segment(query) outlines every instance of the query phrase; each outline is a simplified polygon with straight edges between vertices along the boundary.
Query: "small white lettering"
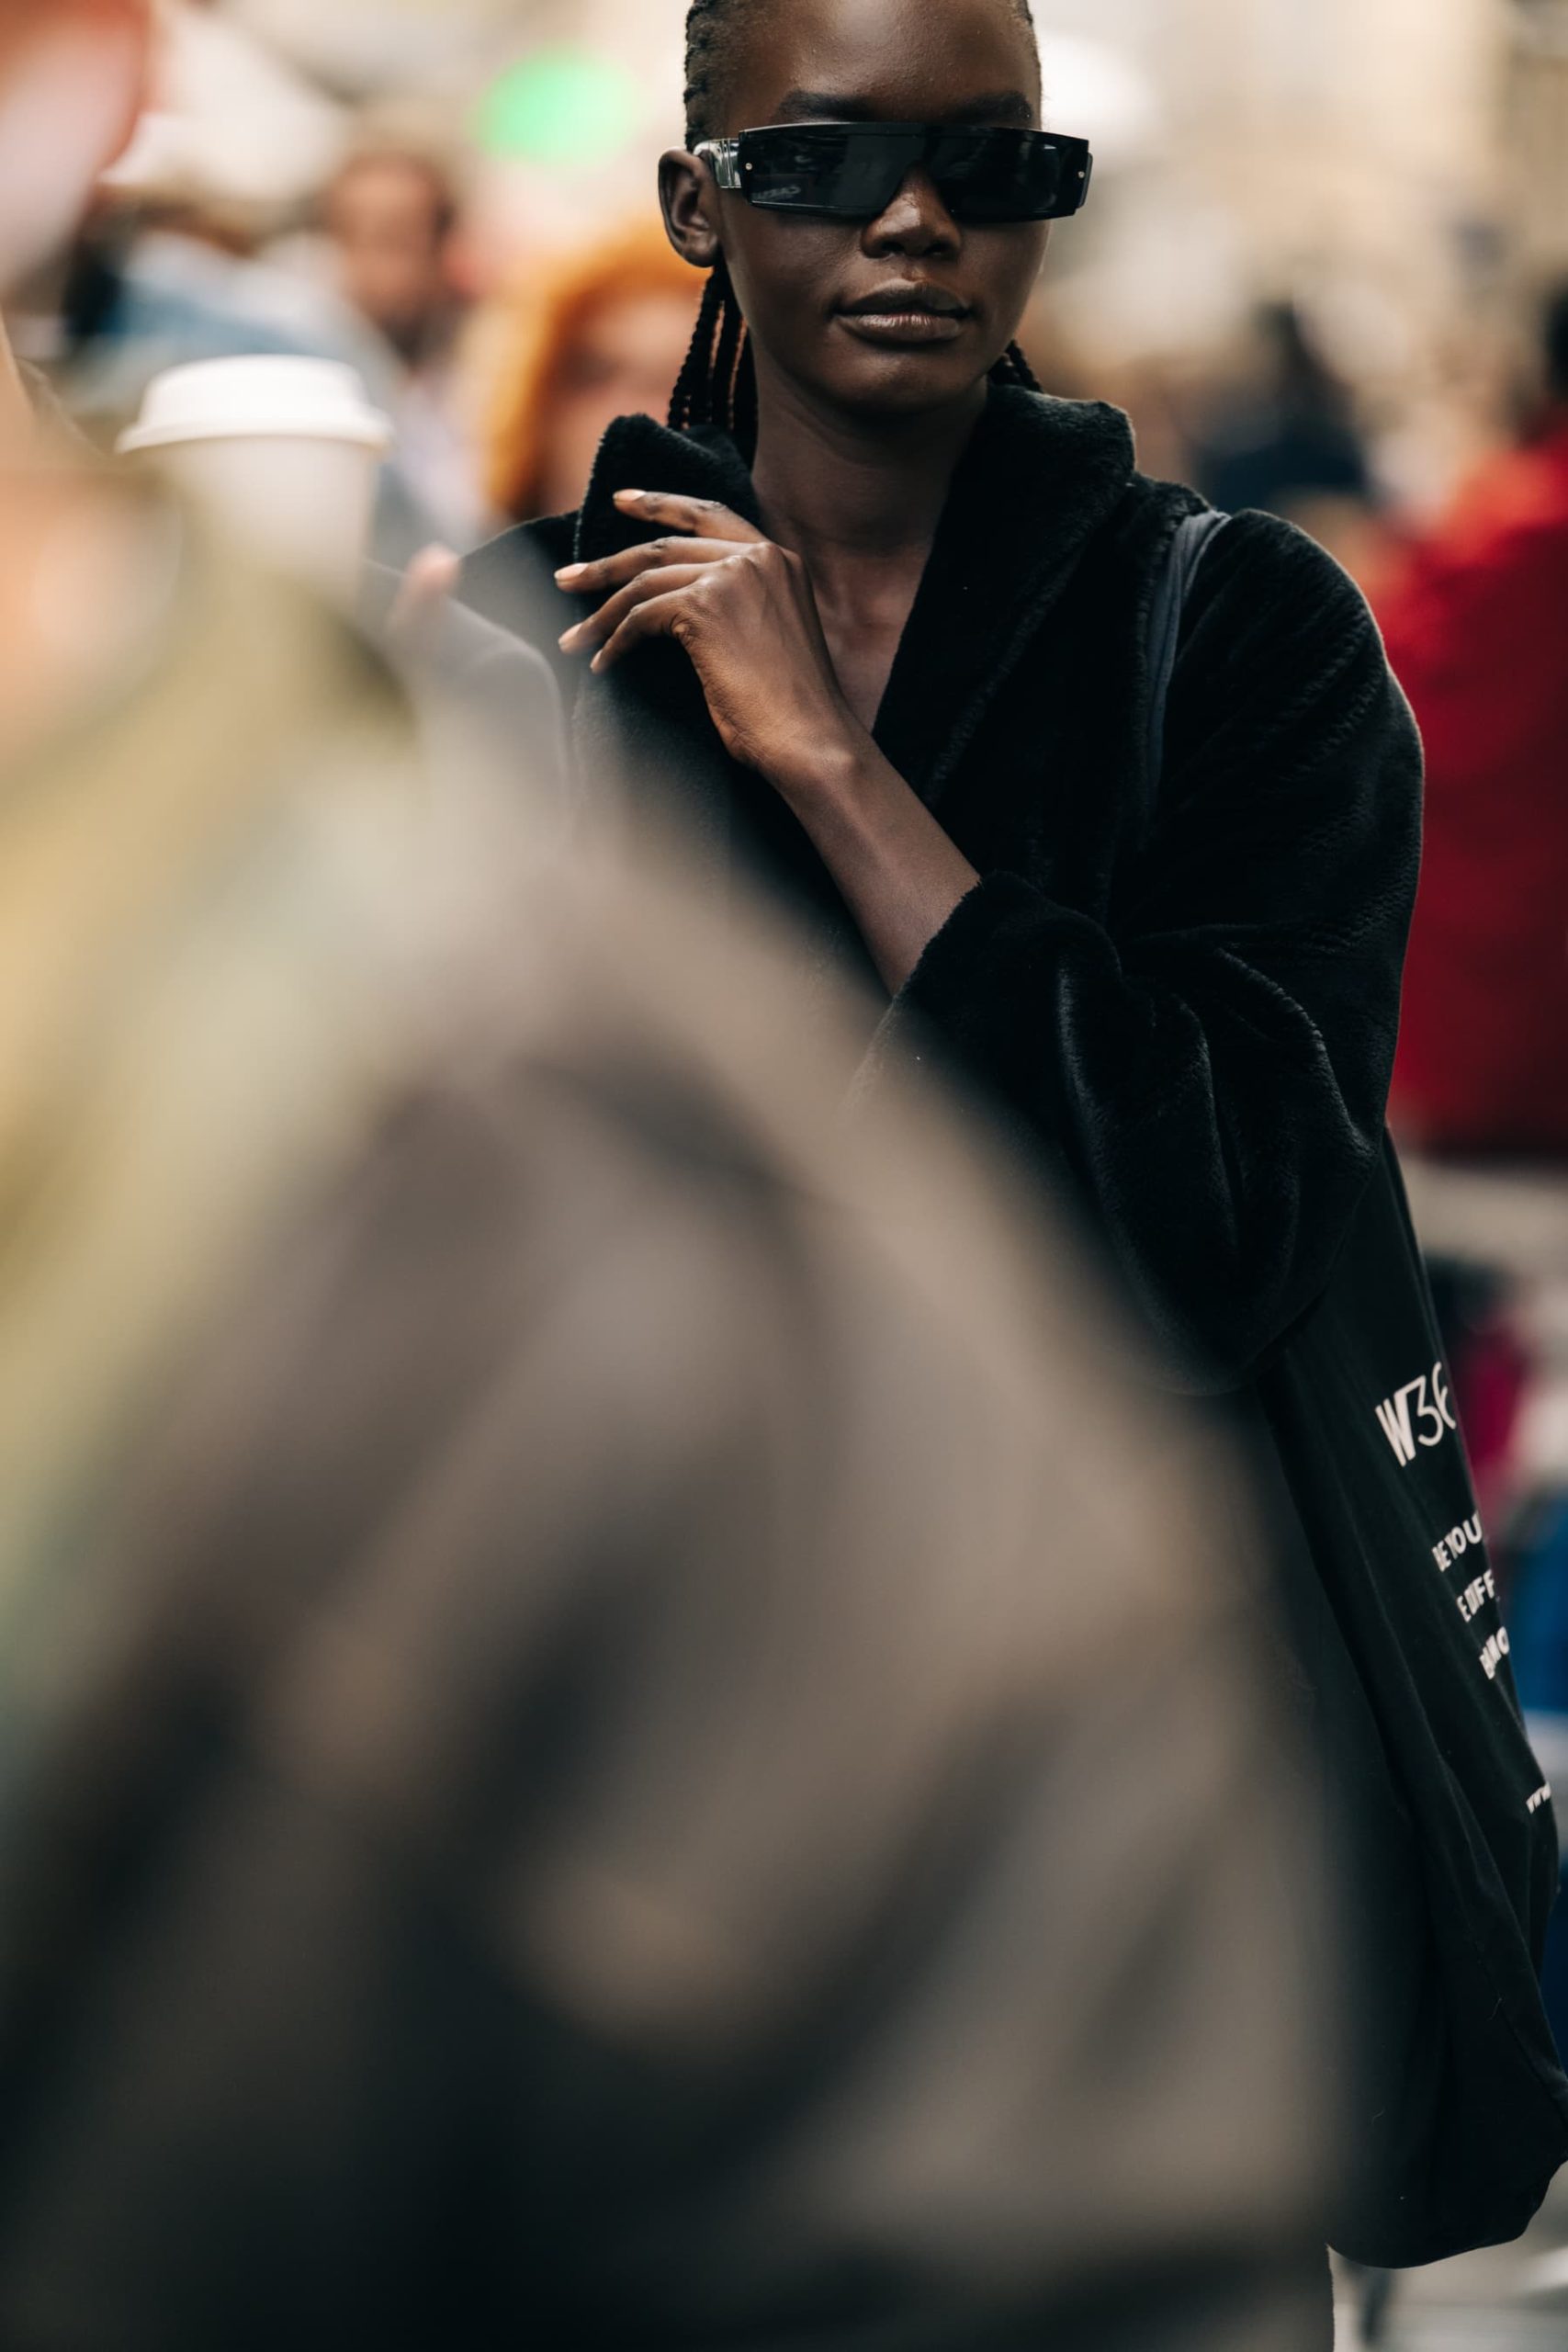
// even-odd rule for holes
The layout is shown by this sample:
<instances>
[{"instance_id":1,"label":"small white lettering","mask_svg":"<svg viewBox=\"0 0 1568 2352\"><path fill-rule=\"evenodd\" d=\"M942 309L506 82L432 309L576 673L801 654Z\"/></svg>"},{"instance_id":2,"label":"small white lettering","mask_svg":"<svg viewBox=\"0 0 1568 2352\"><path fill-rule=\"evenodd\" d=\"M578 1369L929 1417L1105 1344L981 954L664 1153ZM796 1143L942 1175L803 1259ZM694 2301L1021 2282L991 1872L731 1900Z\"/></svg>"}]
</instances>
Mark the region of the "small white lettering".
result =
<instances>
[{"instance_id":1,"label":"small white lettering","mask_svg":"<svg viewBox=\"0 0 1568 2352\"><path fill-rule=\"evenodd\" d=\"M1440 1416L1448 1430L1457 1432L1459 1424L1452 1407L1447 1382L1445 1368L1440 1360L1434 1368L1433 1377L1434 1394Z\"/></svg>"},{"instance_id":2,"label":"small white lettering","mask_svg":"<svg viewBox=\"0 0 1568 2352\"><path fill-rule=\"evenodd\" d=\"M1456 1598L1461 1616L1467 1623L1471 1623L1487 1602L1498 1599L1494 1572L1489 1568L1483 1577L1474 1580Z\"/></svg>"},{"instance_id":3,"label":"small white lettering","mask_svg":"<svg viewBox=\"0 0 1568 2352\"><path fill-rule=\"evenodd\" d=\"M1481 1516L1477 1513L1460 1527L1454 1529L1433 1547L1433 1555L1438 1567L1445 1573L1466 1550L1482 1545L1484 1539Z\"/></svg>"},{"instance_id":4,"label":"small white lettering","mask_svg":"<svg viewBox=\"0 0 1568 2352\"><path fill-rule=\"evenodd\" d=\"M1377 1407L1378 1418L1390 1444L1403 1467L1414 1462L1416 1449L1411 1424L1409 1400L1417 1384L1411 1384Z\"/></svg>"},{"instance_id":5,"label":"small white lettering","mask_svg":"<svg viewBox=\"0 0 1568 2352\"><path fill-rule=\"evenodd\" d=\"M1544 1805L1551 1801L1552 1791L1550 1783L1544 1785L1530 1797L1528 1803L1527 1812L1532 1815L1540 1811Z\"/></svg>"},{"instance_id":6,"label":"small white lettering","mask_svg":"<svg viewBox=\"0 0 1568 2352\"><path fill-rule=\"evenodd\" d=\"M1408 1467L1416 1460L1418 1448L1434 1449L1442 1444L1448 1433L1458 1429L1443 1366L1440 1360L1431 1371L1406 1384L1376 1407L1377 1418L1400 1465Z\"/></svg>"},{"instance_id":7,"label":"small white lettering","mask_svg":"<svg viewBox=\"0 0 1568 2352\"><path fill-rule=\"evenodd\" d=\"M1501 1628L1489 1639L1481 1654L1481 1662L1489 1680L1495 1680L1502 1662L1509 1654L1510 1645L1506 1628Z\"/></svg>"}]
</instances>

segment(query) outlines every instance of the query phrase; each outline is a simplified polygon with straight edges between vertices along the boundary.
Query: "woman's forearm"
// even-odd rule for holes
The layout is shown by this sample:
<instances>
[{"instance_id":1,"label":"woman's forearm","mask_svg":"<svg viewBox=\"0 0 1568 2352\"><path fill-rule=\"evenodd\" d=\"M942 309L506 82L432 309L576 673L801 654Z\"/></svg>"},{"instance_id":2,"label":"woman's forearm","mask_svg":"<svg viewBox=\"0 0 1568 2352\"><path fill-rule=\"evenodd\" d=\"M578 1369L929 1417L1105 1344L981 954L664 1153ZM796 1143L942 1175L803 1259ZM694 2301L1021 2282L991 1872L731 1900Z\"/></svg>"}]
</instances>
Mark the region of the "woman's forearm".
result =
<instances>
[{"instance_id":1,"label":"woman's forearm","mask_svg":"<svg viewBox=\"0 0 1568 2352\"><path fill-rule=\"evenodd\" d=\"M890 994L898 994L926 949L980 877L918 797L868 737L864 742L821 753L807 775L772 778L808 834L841 894Z\"/></svg>"}]
</instances>

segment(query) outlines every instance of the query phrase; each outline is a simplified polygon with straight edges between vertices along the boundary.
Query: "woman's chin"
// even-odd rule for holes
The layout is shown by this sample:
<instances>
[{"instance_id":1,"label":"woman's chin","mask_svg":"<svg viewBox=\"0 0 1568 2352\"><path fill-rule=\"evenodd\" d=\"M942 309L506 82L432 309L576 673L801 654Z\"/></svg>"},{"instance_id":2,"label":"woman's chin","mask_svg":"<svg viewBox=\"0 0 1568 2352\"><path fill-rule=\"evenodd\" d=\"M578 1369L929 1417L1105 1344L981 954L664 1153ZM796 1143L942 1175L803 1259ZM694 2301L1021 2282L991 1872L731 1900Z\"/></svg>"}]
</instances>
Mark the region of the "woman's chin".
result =
<instances>
[{"instance_id":1,"label":"woman's chin","mask_svg":"<svg viewBox=\"0 0 1568 2352\"><path fill-rule=\"evenodd\" d=\"M975 353L960 350L951 344L926 344L876 348L867 346L853 367L835 368L830 390L834 403L860 416L906 417L930 410L946 409L979 392L989 368L977 363Z\"/></svg>"}]
</instances>

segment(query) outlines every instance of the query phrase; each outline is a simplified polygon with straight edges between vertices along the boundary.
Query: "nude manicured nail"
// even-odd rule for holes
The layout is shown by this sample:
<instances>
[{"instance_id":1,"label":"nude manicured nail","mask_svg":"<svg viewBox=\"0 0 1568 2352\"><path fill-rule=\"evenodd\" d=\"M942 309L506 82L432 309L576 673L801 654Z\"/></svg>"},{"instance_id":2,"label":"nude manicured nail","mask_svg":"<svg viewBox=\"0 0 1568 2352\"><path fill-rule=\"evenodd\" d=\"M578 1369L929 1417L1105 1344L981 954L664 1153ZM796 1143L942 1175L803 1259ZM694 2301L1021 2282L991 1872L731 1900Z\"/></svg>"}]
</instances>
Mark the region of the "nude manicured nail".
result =
<instances>
[{"instance_id":1,"label":"nude manicured nail","mask_svg":"<svg viewBox=\"0 0 1568 2352\"><path fill-rule=\"evenodd\" d=\"M587 568L586 564L581 562L573 562L558 570L555 574L556 581L567 581L580 576Z\"/></svg>"},{"instance_id":2,"label":"nude manicured nail","mask_svg":"<svg viewBox=\"0 0 1568 2352\"><path fill-rule=\"evenodd\" d=\"M640 501L649 494L639 489L624 489L615 493L615 503L631 503Z\"/></svg>"}]
</instances>

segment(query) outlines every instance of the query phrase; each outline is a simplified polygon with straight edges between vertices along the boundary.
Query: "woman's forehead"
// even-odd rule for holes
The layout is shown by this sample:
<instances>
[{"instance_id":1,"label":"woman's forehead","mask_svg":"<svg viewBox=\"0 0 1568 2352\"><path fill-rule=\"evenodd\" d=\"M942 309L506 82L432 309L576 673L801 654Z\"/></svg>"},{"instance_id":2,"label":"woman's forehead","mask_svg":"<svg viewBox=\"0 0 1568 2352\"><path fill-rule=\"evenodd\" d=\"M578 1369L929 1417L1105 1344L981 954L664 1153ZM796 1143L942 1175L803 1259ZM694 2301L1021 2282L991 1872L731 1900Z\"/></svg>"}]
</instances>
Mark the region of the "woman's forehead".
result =
<instances>
[{"instance_id":1,"label":"woman's forehead","mask_svg":"<svg viewBox=\"0 0 1568 2352\"><path fill-rule=\"evenodd\" d=\"M898 120L977 119L1027 123L1037 119L1040 96L1037 56L1031 32L1012 0L790 0L751 13L729 85L728 130L773 121L844 115Z\"/></svg>"}]
</instances>

